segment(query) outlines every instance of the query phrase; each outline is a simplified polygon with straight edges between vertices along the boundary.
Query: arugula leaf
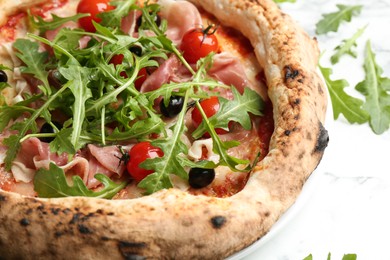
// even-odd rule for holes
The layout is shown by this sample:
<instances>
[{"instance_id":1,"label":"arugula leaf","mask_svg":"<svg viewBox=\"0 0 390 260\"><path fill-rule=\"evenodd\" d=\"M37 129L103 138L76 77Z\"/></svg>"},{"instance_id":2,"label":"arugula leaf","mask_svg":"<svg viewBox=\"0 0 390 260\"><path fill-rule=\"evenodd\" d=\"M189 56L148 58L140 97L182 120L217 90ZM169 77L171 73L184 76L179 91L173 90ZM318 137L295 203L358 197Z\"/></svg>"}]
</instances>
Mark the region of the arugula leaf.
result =
<instances>
[{"instance_id":1,"label":"arugula leaf","mask_svg":"<svg viewBox=\"0 0 390 260\"><path fill-rule=\"evenodd\" d=\"M331 99L333 111L333 116L335 120L339 117L342 113L349 123L356 123L361 124L367 122L368 118L368 114L362 109L363 101L357 98L351 96L347 94L344 90L345 87L350 86L346 80L336 80L334 81L329 78L332 73L332 69L328 68L319 67L325 80Z\"/></svg>"},{"instance_id":2,"label":"arugula leaf","mask_svg":"<svg viewBox=\"0 0 390 260\"><path fill-rule=\"evenodd\" d=\"M58 154L67 153L71 155L76 153L76 150L74 146L71 142L72 130L72 128L64 128L59 131L59 132L55 134L55 138L54 139L50 144L50 150L53 151L57 152Z\"/></svg>"},{"instance_id":3,"label":"arugula leaf","mask_svg":"<svg viewBox=\"0 0 390 260\"><path fill-rule=\"evenodd\" d=\"M135 2L135 0L128 0L126 1L112 1L111 0L110 5L115 7L114 9L106 12L102 12L97 15L101 20L100 24L104 26L109 27L115 28L116 27L120 27L123 16L124 17L128 14Z\"/></svg>"},{"instance_id":4,"label":"arugula leaf","mask_svg":"<svg viewBox=\"0 0 390 260\"><path fill-rule=\"evenodd\" d=\"M331 31L336 32L343 20L344 21L351 21L352 17L357 15L361 13L362 5L345 5L339 4L337 5L336 5L339 10L336 12L331 13L323 15L323 17L316 25L316 31L317 35L324 34Z\"/></svg>"},{"instance_id":5,"label":"arugula leaf","mask_svg":"<svg viewBox=\"0 0 390 260\"><path fill-rule=\"evenodd\" d=\"M90 14L76 14L72 16L66 17L60 17L54 14L52 14L52 19L49 21L45 21L42 17L37 15L38 16L30 15L32 14L28 11L29 18L30 24L31 22L32 27L39 30L41 34L43 34L47 31L56 29L65 23L71 21L79 21L77 20L83 17L90 16Z\"/></svg>"},{"instance_id":6,"label":"arugula leaf","mask_svg":"<svg viewBox=\"0 0 390 260\"><path fill-rule=\"evenodd\" d=\"M228 125L230 121L234 121L240 123L244 129L248 130L252 127L250 118L249 113L256 115L262 115L261 111L264 107L263 101L259 95L254 91L248 88L245 88L243 95L240 95L236 88L232 87L232 91L234 99L232 100L228 100L220 97L219 99L220 107L217 113L213 116L208 119L209 123L215 128L219 128L228 129ZM204 119L196 130L192 134L195 139L200 138L206 131L206 124Z\"/></svg>"},{"instance_id":7,"label":"arugula leaf","mask_svg":"<svg viewBox=\"0 0 390 260\"><path fill-rule=\"evenodd\" d=\"M357 255L355 254L344 254L342 260L356 260L357 259Z\"/></svg>"},{"instance_id":8,"label":"arugula leaf","mask_svg":"<svg viewBox=\"0 0 390 260\"><path fill-rule=\"evenodd\" d=\"M13 45L13 47L17 50L16 55L18 58L24 62L25 66L21 67L21 72L24 73L31 74L43 83L44 89L46 95L51 95L51 90L48 81L48 73L46 69L47 66L48 54L47 52L39 52L39 44L26 39L17 39Z\"/></svg>"},{"instance_id":9,"label":"arugula leaf","mask_svg":"<svg viewBox=\"0 0 390 260\"><path fill-rule=\"evenodd\" d=\"M76 150L80 149L79 138L82 130L82 126L85 118L85 104L88 99L92 97L92 91L86 86L89 82L89 76L91 73L91 69L79 66L72 65L67 68L60 68L60 72L65 78L69 80L67 84L69 89L71 90L75 98L75 100L72 108L73 112L73 130L71 138L71 142L75 149Z\"/></svg>"},{"instance_id":10,"label":"arugula leaf","mask_svg":"<svg viewBox=\"0 0 390 260\"><path fill-rule=\"evenodd\" d=\"M64 171L53 163L50 163L49 170L43 168L39 169L36 173L33 180L34 186L34 190L38 193L39 197L48 198L54 198L72 196L81 196L103 198L110 199L128 184L125 182L118 184L112 181L110 178L103 174L96 174L94 177L104 185L104 188L96 192L88 189L85 185L81 177L77 175L72 177L73 185L68 185Z\"/></svg>"},{"instance_id":11,"label":"arugula leaf","mask_svg":"<svg viewBox=\"0 0 390 260\"><path fill-rule=\"evenodd\" d=\"M342 260L355 260L357 259L357 255L355 254L344 254ZM311 253L310 255L306 256L303 260L313 260L313 257ZM331 253L328 253L327 260L331 260Z\"/></svg>"},{"instance_id":12,"label":"arugula leaf","mask_svg":"<svg viewBox=\"0 0 390 260\"><path fill-rule=\"evenodd\" d=\"M237 165L249 165L248 161L229 156L227 151L239 142L222 142L214 130L215 126L227 127L228 121L236 121L248 130L251 126L249 113L258 115L262 105L255 93L245 89L242 97L234 88L235 101L231 103L221 98L220 121L207 122L203 129L209 132L213 141L213 150L222 159L217 163L206 161L191 161L187 157L188 149L181 138L186 130L184 120L188 107L184 106L171 128L166 130L167 123L162 120L162 115L155 111L156 100L161 97L167 102L172 94L184 96L187 106L209 96L205 88L211 89L216 87L231 88L209 78L207 71L212 66L212 54L198 61L196 71L187 63L171 40L166 37L166 21L162 21L160 25L156 25L155 18L159 10L159 5L146 3L142 11L142 24L139 31L139 39L125 34L115 25L128 11L138 7L133 6L134 0L112 2L116 7L110 15L102 14L103 22L95 25L96 33L88 32L78 29L61 29L53 42L38 35L27 34L31 38L52 48L55 54L49 57L46 52L39 52L39 43L21 39L14 46L26 67L23 73L29 73L42 82L43 93L13 106L7 110L8 115L0 118L0 127L5 127L28 106L27 102L38 102L43 105L35 110L24 110L32 115L20 122L14 124L9 128L18 132L3 142L8 148L5 162L8 171L20 147L20 143L31 137L49 136L55 138L50 144L51 152L68 153L70 157L87 143L116 144L132 139L144 140L150 138L150 134L157 133L161 139L153 140L152 144L161 148L165 156L145 161L141 166L156 171L138 184L150 193L161 189L172 187L170 175L175 174L184 179L188 179L186 167L214 168L220 165L226 165L237 172ZM134 83L141 68L148 67L158 67L161 60L168 59L168 55L175 55L192 74L192 80L185 82L164 84L161 88L142 94L135 88ZM51 134L38 133L36 121L39 117L50 123L52 110L61 111L68 116L61 130ZM74 186L56 184L54 190L80 193L89 195L87 190L81 186L81 180L74 180ZM48 82L48 72L55 68L63 79L61 88L51 88ZM43 192L53 193L51 177L43 169L40 175ZM51 27L66 21L54 16L51 26L36 18L35 22ZM120 54L124 56L123 62L117 65L111 64L112 57ZM80 49L79 40L86 36L91 38L86 47ZM142 55L138 56L128 49L136 45L142 49ZM121 72L126 72L127 77L123 77ZM149 35L151 30L155 35Z\"/></svg>"},{"instance_id":13,"label":"arugula leaf","mask_svg":"<svg viewBox=\"0 0 390 260\"><path fill-rule=\"evenodd\" d=\"M0 106L0 132L2 132L7 126L12 119L15 119L23 114L23 113L28 112L32 112L35 110L24 106L20 106L14 105L13 106L3 105L4 106Z\"/></svg>"},{"instance_id":14,"label":"arugula leaf","mask_svg":"<svg viewBox=\"0 0 390 260\"><path fill-rule=\"evenodd\" d=\"M383 70L377 64L375 59L375 55L372 50L370 41L367 41L366 48L366 55L364 64L364 68L366 76L365 79L356 86L356 90L357 90L365 96L366 100L365 104L363 105L363 109L367 111L370 115L370 119L369 123L371 128L376 134L380 134L384 132L389 129L390 123L390 78L385 78L381 77Z\"/></svg>"},{"instance_id":15,"label":"arugula leaf","mask_svg":"<svg viewBox=\"0 0 390 260\"><path fill-rule=\"evenodd\" d=\"M187 108L183 106L176 123L172 128L173 131L172 136L170 136L152 141L151 144L154 146L160 147L164 153L164 156L146 160L139 166L148 169L152 169L156 171L149 175L138 184L139 187L146 189L147 193L152 193L165 188L173 187L169 175L173 174L177 175L183 179L188 179L188 174L178 159L183 154L188 154L188 149L181 139L182 136L186 128L184 120ZM187 104L190 92L190 90L187 90L184 100L184 104Z\"/></svg>"},{"instance_id":16,"label":"arugula leaf","mask_svg":"<svg viewBox=\"0 0 390 260\"><path fill-rule=\"evenodd\" d=\"M357 46L356 40L362 35L367 26L365 26L357 31L351 38L344 40L343 39L343 43L335 48L335 52L331 57L331 61L332 65L333 65L339 62L340 57L344 55L344 54L348 54L355 58L357 57L357 53L351 48Z\"/></svg>"},{"instance_id":17,"label":"arugula leaf","mask_svg":"<svg viewBox=\"0 0 390 260\"><path fill-rule=\"evenodd\" d=\"M4 144L8 147L4 161L5 163L5 170L10 171L12 164L12 162L16 157L21 145L21 141L25 138L26 133L30 130L36 130L36 119L42 115L47 114L47 110L51 104L56 98L62 94L62 92L66 90L68 86L66 84L54 94L39 108L34 111L31 116L21 123L15 124L11 128L18 131L18 135L13 135L3 140Z\"/></svg>"}]
</instances>

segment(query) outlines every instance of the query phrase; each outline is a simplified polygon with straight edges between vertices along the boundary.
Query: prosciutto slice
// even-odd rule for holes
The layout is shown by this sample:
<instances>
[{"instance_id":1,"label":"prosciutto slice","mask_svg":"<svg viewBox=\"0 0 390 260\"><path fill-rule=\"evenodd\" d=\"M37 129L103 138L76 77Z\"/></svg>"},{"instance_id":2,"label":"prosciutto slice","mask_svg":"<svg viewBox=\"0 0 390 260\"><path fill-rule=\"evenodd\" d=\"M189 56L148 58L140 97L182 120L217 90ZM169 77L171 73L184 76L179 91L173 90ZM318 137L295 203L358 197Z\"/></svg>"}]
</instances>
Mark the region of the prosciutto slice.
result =
<instances>
[{"instance_id":1,"label":"prosciutto slice","mask_svg":"<svg viewBox=\"0 0 390 260\"><path fill-rule=\"evenodd\" d=\"M16 159L14 161L12 167L12 172L16 181L26 183L32 181L35 171L40 168L44 168L48 169L50 162L54 162L64 170L66 174L77 175L81 177L88 188L95 188L101 183L94 178L95 173L102 173L109 177L115 175L122 176L125 169L124 165L120 163L121 154L119 150L116 146L100 147L93 145L88 145L86 149L79 152L69 163L67 154L58 155L55 153L50 152L49 144L42 142L37 138L30 138L22 142L21 148Z\"/></svg>"},{"instance_id":2,"label":"prosciutto slice","mask_svg":"<svg viewBox=\"0 0 390 260\"><path fill-rule=\"evenodd\" d=\"M184 34L188 31L194 28L198 28L202 26L202 19L200 14L198 10L192 3L185 1L162 0L158 2L161 4L161 16L167 20L169 26L166 33L167 37L172 40L175 44L179 45Z\"/></svg>"},{"instance_id":3,"label":"prosciutto slice","mask_svg":"<svg viewBox=\"0 0 390 260\"><path fill-rule=\"evenodd\" d=\"M213 58L213 67L209 70L209 74L213 77L227 85L233 85L241 93L243 93L245 88L250 84L248 79L246 76L245 71L242 65L237 58L227 53L216 54Z\"/></svg>"}]
</instances>

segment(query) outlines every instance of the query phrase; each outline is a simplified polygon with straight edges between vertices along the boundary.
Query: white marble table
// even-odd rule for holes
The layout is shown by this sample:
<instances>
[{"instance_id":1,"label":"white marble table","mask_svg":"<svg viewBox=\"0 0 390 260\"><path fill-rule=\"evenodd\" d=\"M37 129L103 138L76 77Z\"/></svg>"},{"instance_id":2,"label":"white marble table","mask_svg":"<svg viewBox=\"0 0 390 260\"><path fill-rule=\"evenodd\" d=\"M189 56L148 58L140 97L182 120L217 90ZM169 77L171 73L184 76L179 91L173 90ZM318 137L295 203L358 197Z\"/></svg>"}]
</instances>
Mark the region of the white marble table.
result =
<instances>
[{"instance_id":1,"label":"white marble table","mask_svg":"<svg viewBox=\"0 0 390 260\"><path fill-rule=\"evenodd\" d=\"M284 216L281 221L259 245L249 249L236 257L248 260L262 259L299 260L311 254L314 260L326 260L330 251L333 260L341 260L344 254L355 253L358 260L373 259L390 259L390 130L381 135L375 135L367 125L350 125L343 119L334 120L330 109L326 124L330 137L330 142L320 166L313 174L296 204ZM321 59L322 66L331 67L329 60L334 48L344 39L351 37L358 29L368 25L357 46L358 59L343 56L339 63L334 66L332 79L347 79L350 85L348 92L353 94L355 85L364 79L363 63L366 41L370 39L373 50L376 54L376 61L384 70L383 76L390 78L390 0L297 0L296 3L280 3L281 8L295 19L311 36L315 36L315 24L321 19L322 14L337 11L336 4L355 5L364 5L361 14L352 18L351 22L342 24L337 33L333 33L317 36L321 51L325 52Z\"/></svg>"}]
</instances>

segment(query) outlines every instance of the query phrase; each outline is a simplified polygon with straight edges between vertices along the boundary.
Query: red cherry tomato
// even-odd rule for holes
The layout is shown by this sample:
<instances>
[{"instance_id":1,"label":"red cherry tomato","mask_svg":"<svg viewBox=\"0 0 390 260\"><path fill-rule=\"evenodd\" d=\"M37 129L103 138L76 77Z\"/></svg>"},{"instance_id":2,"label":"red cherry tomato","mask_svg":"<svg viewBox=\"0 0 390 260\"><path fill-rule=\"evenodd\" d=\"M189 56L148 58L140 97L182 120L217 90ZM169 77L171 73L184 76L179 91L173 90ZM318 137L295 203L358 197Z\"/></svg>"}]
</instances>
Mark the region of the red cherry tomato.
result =
<instances>
[{"instance_id":1,"label":"red cherry tomato","mask_svg":"<svg viewBox=\"0 0 390 260\"><path fill-rule=\"evenodd\" d=\"M115 65L115 66L119 64L122 64L124 57L124 55L122 54L118 54L116 55L115 55L111 58L110 63ZM123 71L120 73L120 77L121 76L125 78L127 78L127 75L125 71Z\"/></svg>"},{"instance_id":2,"label":"red cherry tomato","mask_svg":"<svg viewBox=\"0 0 390 260\"><path fill-rule=\"evenodd\" d=\"M138 90L140 90L142 85L145 81L146 80L148 75L147 72L146 68L144 67L139 70L138 76L134 83L135 84L135 88Z\"/></svg>"},{"instance_id":3,"label":"red cherry tomato","mask_svg":"<svg viewBox=\"0 0 390 260\"><path fill-rule=\"evenodd\" d=\"M204 30L200 29L193 29L187 32L183 35L182 42L180 48L183 52L183 56L187 62L192 63L196 63L199 59L204 57L208 55L209 53L213 52L217 52L219 48L218 41L214 33L209 33L210 27L208 27Z\"/></svg>"},{"instance_id":4,"label":"red cherry tomato","mask_svg":"<svg viewBox=\"0 0 390 260\"><path fill-rule=\"evenodd\" d=\"M138 182L139 182L143 179L148 175L154 172L153 170L147 170L138 166L147 159L151 158L161 157L164 155L163 151L159 147L155 147L150 144L150 142L141 142L136 144L130 149L129 154L129 160L127 164L127 170L132 177Z\"/></svg>"},{"instance_id":5,"label":"red cherry tomato","mask_svg":"<svg viewBox=\"0 0 390 260\"><path fill-rule=\"evenodd\" d=\"M200 102L200 104L207 117L209 118L211 117L218 112L220 106L218 98L219 97L213 96L208 99L205 99ZM199 109L195 107L192 112L192 119L194 127L196 128L202 123L203 119ZM216 128L215 130L217 134L225 134L229 132L225 130L220 128ZM209 133L205 133L203 137L209 137Z\"/></svg>"},{"instance_id":6,"label":"red cherry tomato","mask_svg":"<svg viewBox=\"0 0 390 260\"><path fill-rule=\"evenodd\" d=\"M90 15L91 16L84 17L79 19L79 23L82 28L86 31L91 32L95 32L96 30L92 23L92 20L98 23L102 20L97 16L99 13L111 10L115 8L108 3L112 0L81 0L78 5L77 8L77 13L89 13Z\"/></svg>"}]
</instances>

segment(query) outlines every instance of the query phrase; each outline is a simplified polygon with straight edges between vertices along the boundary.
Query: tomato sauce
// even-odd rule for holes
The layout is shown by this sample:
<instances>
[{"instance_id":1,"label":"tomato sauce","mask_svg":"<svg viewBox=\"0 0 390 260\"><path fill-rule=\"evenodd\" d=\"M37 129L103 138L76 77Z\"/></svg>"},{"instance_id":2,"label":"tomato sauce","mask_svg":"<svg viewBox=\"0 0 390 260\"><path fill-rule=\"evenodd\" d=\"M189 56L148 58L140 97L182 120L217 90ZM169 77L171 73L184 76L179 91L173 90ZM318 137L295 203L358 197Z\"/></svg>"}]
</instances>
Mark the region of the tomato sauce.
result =
<instances>
[{"instance_id":1,"label":"tomato sauce","mask_svg":"<svg viewBox=\"0 0 390 260\"><path fill-rule=\"evenodd\" d=\"M20 20L24 19L27 15L25 12L14 15L12 15L4 25L0 27L0 38L5 41L9 42L10 41L14 41L15 39L15 32L17 25L22 21Z\"/></svg>"},{"instance_id":2,"label":"tomato sauce","mask_svg":"<svg viewBox=\"0 0 390 260\"><path fill-rule=\"evenodd\" d=\"M31 14L37 16L45 17L45 14L49 11L53 9L60 8L65 5L68 1L69 0L53 0L48 2L47 2L39 6L35 6L30 9Z\"/></svg>"},{"instance_id":3,"label":"tomato sauce","mask_svg":"<svg viewBox=\"0 0 390 260\"><path fill-rule=\"evenodd\" d=\"M14 41L16 36L16 32L18 25L20 25L27 16L27 12L26 11L22 11L9 17L8 21L3 25L0 28L0 38L5 41L10 42ZM45 17L45 13L53 9L59 8L65 5L68 1L69 0L54 0L45 3L41 5L32 7L29 11L33 15L38 16Z\"/></svg>"}]
</instances>

